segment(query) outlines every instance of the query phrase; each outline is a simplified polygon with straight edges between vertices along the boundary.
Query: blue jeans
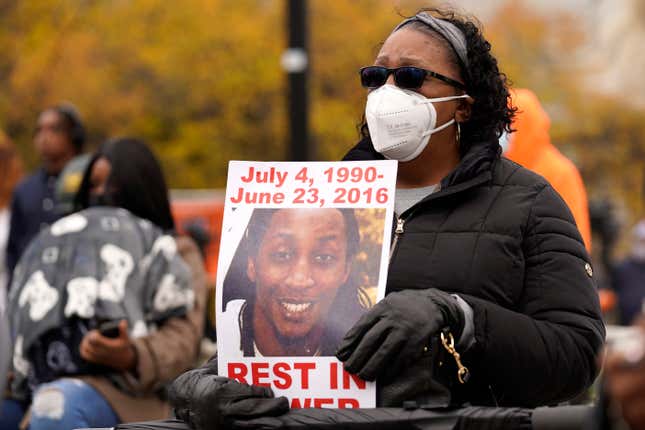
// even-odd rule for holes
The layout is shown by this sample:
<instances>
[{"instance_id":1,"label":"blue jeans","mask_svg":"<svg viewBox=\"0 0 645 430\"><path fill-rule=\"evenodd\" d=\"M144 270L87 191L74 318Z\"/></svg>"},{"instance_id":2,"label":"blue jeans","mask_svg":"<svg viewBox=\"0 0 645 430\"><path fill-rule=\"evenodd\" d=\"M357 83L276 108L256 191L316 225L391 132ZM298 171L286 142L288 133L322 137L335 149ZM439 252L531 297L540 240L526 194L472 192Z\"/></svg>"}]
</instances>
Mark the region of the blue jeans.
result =
<instances>
[{"instance_id":1,"label":"blue jeans","mask_svg":"<svg viewBox=\"0 0 645 430\"><path fill-rule=\"evenodd\" d=\"M78 379L64 378L39 386L34 395L31 409L30 430L70 430L78 428L101 427L113 427L120 423L118 416L104 398L90 385Z\"/></svg>"},{"instance_id":2,"label":"blue jeans","mask_svg":"<svg viewBox=\"0 0 645 430\"><path fill-rule=\"evenodd\" d=\"M19 430L19 425L25 413L25 407L22 403L12 399L3 399L0 408L0 429L5 430Z\"/></svg>"}]
</instances>

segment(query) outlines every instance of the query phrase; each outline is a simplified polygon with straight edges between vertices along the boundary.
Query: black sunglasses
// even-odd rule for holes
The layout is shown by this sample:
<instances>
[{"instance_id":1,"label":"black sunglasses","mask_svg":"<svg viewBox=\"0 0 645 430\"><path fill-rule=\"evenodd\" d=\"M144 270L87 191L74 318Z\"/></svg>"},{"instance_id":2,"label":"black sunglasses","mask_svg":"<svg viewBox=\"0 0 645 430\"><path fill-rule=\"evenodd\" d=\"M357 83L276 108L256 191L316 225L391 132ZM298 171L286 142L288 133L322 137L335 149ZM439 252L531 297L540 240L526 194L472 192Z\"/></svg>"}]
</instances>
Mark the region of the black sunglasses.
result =
<instances>
[{"instance_id":1,"label":"black sunglasses","mask_svg":"<svg viewBox=\"0 0 645 430\"><path fill-rule=\"evenodd\" d=\"M440 74L433 71L411 66L401 67L392 69L380 66L368 66L360 69L361 84L364 87L372 89L383 86L392 72L396 86L406 89L417 89L422 86L427 76L433 77L459 89L466 90L465 85L457 81Z\"/></svg>"}]
</instances>

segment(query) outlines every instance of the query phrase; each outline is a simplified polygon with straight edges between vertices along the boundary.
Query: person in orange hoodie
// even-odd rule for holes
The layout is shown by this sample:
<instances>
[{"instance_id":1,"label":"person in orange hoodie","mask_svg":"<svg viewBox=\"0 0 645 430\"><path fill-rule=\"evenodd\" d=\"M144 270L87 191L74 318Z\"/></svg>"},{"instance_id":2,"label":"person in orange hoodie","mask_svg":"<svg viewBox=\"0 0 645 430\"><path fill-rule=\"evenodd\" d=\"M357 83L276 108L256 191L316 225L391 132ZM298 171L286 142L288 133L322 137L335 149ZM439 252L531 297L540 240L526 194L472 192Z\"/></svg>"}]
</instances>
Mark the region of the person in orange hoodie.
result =
<instances>
[{"instance_id":1,"label":"person in orange hoodie","mask_svg":"<svg viewBox=\"0 0 645 430\"><path fill-rule=\"evenodd\" d=\"M575 165L558 150L551 142L549 132L550 120L547 114L543 109L536 95L528 89L516 89L511 91L512 103L518 110L515 116L513 127L516 131L507 136L507 149L502 138L501 145L505 149L504 156L539 174L548 180L570 208L587 250L591 252L591 234L587 196L585 186L578 170Z\"/></svg>"}]
</instances>

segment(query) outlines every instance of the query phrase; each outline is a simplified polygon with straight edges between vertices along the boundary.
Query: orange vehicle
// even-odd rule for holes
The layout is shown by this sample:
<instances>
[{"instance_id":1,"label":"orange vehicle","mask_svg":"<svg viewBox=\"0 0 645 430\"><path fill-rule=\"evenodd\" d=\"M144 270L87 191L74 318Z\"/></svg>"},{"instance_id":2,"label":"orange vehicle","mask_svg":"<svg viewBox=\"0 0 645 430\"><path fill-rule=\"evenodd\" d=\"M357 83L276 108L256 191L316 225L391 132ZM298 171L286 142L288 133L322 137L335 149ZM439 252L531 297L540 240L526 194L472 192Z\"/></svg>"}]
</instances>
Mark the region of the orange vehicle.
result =
<instances>
[{"instance_id":1,"label":"orange vehicle","mask_svg":"<svg viewBox=\"0 0 645 430\"><path fill-rule=\"evenodd\" d=\"M210 326L206 330L206 336L214 340L215 318L215 287L224 203L224 193L217 190L171 190L171 209L178 233L190 235L197 243L199 247L203 250L205 266L208 273L207 320Z\"/></svg>"},{"instance_id":2,"label":"orange vehicle","mask_svg":"<svg viewBox=\"0 0 645 430\"><path fill-rule=\"evenodd\" d=\"M197 230L207 233L208 242L204 248L205 266L213 286L216 274L224 204L224 194L218 190L172 190L171 195L171 210L179 233L191 235ZM200 240L196 240L201 247Z\"/></svg>"}]
</instances>

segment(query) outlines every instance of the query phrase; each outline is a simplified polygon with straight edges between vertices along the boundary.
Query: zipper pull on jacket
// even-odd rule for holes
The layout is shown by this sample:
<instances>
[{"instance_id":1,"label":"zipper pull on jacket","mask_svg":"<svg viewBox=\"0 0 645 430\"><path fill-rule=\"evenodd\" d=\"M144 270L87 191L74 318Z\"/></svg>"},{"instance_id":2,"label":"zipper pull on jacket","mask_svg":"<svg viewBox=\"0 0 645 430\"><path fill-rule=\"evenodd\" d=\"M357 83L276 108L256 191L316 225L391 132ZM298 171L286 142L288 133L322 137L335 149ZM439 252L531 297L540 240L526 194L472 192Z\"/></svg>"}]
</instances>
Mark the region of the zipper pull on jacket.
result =
<instances>
[{"instance_id":1,"label":"zipper pull on jacket","mask_svg":"<svg viewBox=\"0 0 645 430\"><path fill-rule=\"evenodd\" d=\"M404 219L400 217L398 218L397 219L397 225L395 230L395 234L399 235L404 233L404 227L405 219Z\"/></svg>"}]
</instances>

